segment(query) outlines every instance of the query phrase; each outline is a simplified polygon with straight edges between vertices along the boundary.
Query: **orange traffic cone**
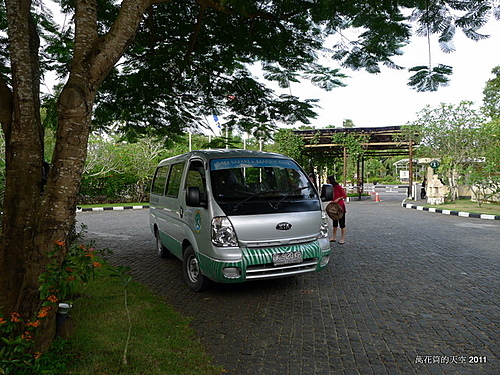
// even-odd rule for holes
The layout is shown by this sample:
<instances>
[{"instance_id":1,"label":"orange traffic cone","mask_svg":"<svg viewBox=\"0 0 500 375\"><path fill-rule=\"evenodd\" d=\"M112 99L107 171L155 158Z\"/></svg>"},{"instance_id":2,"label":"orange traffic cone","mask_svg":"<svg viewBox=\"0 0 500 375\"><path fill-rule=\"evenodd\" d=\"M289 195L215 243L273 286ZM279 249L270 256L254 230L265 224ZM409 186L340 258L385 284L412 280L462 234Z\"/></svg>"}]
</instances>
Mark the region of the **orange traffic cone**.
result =
<instances>
[{"instance_id":1,"label":"orange traffic cone","mask_svg":"<svg viewBox=\"0 0 500 375\"><path fill-rule=\"evenodd\" d=\"M375 202L380 202L380 200L381 202L380 197L379 193L375 193Z\"/></svg>"}]
</instances>

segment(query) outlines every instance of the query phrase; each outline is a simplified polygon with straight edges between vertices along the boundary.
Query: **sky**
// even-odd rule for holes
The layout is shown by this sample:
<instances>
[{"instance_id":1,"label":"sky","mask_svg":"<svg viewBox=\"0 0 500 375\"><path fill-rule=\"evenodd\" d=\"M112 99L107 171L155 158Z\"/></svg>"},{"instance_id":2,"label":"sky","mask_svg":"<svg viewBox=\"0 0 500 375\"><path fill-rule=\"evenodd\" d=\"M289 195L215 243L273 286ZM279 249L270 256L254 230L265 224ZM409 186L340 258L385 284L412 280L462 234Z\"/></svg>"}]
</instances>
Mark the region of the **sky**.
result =
<instances>
[{"instance_id":1,"label":"sky","mask_svg":"<svg viewBox=\"0 0 500 375\"><path fill-rule=\"evenodd\" d=\"M377 127L403 125L417 119L417 113L427 105L436 108L442 103L456 104L464 100L473 101L478 108L482 103L483 91L486 81L494 77L491 71L494 67L500 65L500 21L491 21L479 32L490 35L488 39L475 42L467 38L458 29L454 42L456 51L449 54L440 51L435 37L431 44L432 67L442 64L453 66L453 73L449 87L439 87L438 91L425 93L415 91L406 85L411 74L407 69L399 71L383 67L381 73L375 75L360 71L342 69L342 73L351 77L343 80L348 86L334 89L328 93L307 83L292 83L291 92L302 99L311 98L320 99L317 119L311 120L311 125L317 128L323 128L329 125L341 127L344 119L351 119L356 127ZM411 43L403 49L404 55L393 59L396 63L407 68L419 65L428 65L428 46L426 38L414 37Z\"/></svg>"},{"instance_id":2,"label":"sky","mask_svg":"<svg viewBox=\"0 0 500 375\"><path fill-rule=\"evenodd\" d=\"M311 126L322 128L330 125L341 127L345 119L351 119L356 127L377 127L403 125L416 119L418 112L428 105L434 108L442 103L456 104L464 100L473 101L478 108L482 103L483 91L486 81L494 77L491 71L494 67L500 65L500 21L491 20L487 25L479 30L480 33L490 35L488 39L475 42L465 37L462 31L458 29L454 41L456 52L447 54L439 50L436 35L431 41L432 67L442 64L454 67L449 86L440 88L435 92L417 92L406 85L411 73L406 69L418 65L427 65L429 60L427 38L413 37L410 44L403 48L404 55L393 58L394 62L407 68L399 71L381 66L382 72L376 75L343 68L340 72L350 77L342 80L348 86L336 88L329 92L320 89L307 82L292 83L290 89L282 89L265 82L278 93L282 92L295 95L303 99L319 99L316 119L311 120ZM207 115L207 122L210 128L209 133L221 132L211 115ZM336 62L332 62L331 67L340 68ZM219 121L223 122L225 116L219 116ZM293 126L299 127L300 123Z\"/></svg>"}]
</instances>

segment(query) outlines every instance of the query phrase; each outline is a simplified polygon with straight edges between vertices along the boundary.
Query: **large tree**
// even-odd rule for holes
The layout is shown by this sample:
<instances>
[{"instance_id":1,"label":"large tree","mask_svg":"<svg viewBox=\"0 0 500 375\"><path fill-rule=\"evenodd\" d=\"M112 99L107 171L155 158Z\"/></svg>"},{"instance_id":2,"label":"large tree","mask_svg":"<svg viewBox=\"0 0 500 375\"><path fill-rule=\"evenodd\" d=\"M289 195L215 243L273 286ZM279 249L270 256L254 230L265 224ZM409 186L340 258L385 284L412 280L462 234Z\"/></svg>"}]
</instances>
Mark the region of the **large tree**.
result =
<instances>
[{"instance_id":1,"label":"large tree","mask_svg":"<svg viewBox=\"0 0 500 375\"><path fill-rule=\"evenodd\" d=\"M449 188L449 197L453 202L458 196L458 186L461 178L470 164L485 156L486 146L490 144L492 133L486 130L487 122L483 113L479 110L473 108L473 103L464 101L456 105L441 103L440 107L434 108L428 106L419 112L415 121L408 125L410 131L415 131L420 137L420 145L417 152L423 156L436 158L440 160L440 165L437 172Z\"/></svg>"},{"instance_id":2,"label":"large tree","mask_svg":"<svg viewBox=\"0 0 500 375\"><path fill-rule=\"evenodd\" d=\"M486 83L485 87L483 90L483 107L486 113L493 121L500 122L500 65L493 68L492 71L494 78L489 79Z\"/></svg>"},{"instance_id":3,"label":"large tree","mask_svg":"<svg viewBox=\"0 0 500 375\"><path fill-rule=\"evenodd\" d=\"M314 117L312 101L301 101L290 95L277 96L251 75L249 65L260 62L265 77L285 86L303 77L326 89L340 85L341 72L319 65L318 60L323 56L335 58L341 66L378 73L380 64L398 68L391 60L409 40L411 33L410 21L416 21L420 35L439 34L442 47L448 47L456 28L462 28L470 38L481 39L478 29L491 13L494 1L420 1L268 0L264 1L236 0L124 0L120 3L92 0L58 1L67 22L63 29L55 27L43 0L4 0L0 6L0 120L5 138L6 184L0 248L0 305L5 313L16 311L23 316L32 316L39 308L39 276L46 268L48 251L53 250L55 240L67 240L75 217L75 203L86 156L89 135L96 126L117 125L131 139L152 131L168 134L205 123L205 115L227 113L227 126L262 132L279 122L292 123ZM64 82L51 102L57 107L48 107L47 115L56 129L55 146L45 187L42 171L44 163L44 128L40 114L40 78L50 69L55 70ZM419 90L434 90L445 81L449 69L435 69L430 66L419 69L411 84ZM357 39L347 40L340 31L348 28L360 30ZM49 344L53 332L48 319L43 344ZM334 33L338 37L334 46L325 45L326 38Z\"/></svg>"}]
</instances>

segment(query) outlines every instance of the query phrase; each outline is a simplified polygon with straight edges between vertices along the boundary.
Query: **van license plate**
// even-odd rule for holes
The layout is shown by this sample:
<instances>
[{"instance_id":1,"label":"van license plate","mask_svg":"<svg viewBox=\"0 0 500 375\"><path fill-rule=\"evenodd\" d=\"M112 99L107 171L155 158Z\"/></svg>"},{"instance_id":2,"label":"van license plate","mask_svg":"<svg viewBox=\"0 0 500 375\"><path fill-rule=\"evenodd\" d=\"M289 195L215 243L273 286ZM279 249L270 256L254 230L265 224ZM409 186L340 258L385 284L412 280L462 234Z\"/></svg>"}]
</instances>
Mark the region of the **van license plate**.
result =
<instances>
[{"instance_id":1,"label":"van license plate","mask_svg":"<svg viewBox=\"0 0 500 375\"><path fill-rule=\"evenodd\" d=\"M299 251L295 252L290 252L273 254L273 262L275 266L276 266L287 264L303 263L302 253Z\"/></svg>"}]
</instances>

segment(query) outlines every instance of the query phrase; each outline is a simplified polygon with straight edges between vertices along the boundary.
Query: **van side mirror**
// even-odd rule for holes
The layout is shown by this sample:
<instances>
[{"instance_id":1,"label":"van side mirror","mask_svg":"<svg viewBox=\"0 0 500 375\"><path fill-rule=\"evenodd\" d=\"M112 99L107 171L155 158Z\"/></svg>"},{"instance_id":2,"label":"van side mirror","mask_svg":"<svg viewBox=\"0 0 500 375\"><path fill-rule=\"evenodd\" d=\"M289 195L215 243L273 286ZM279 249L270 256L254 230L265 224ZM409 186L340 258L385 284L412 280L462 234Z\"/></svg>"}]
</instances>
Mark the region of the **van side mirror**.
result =
<instances>
[{"instance_id":1,"label":"van side mirror","mask_svg":"<svg viewBox=\"0 0 500 375\"><path fill-rule=\"evenodd\" d=\"M329 184L323 184L321 188L321 200L325 202L325 201L329 201L333 200L333 186Z\"/></svg>"},{"instance_id":2,"label":"van side mirror","mask_svg":"<svg viewBox=\"0 0 500 375\"><path fill-rule=\"evenodd\" d=\"M200 191L198 187L188 187L187 189L186 202L187 206L197 207L200 206Z\"/></svg>"},{"instance_id":3,"label":"van side mirror","mask_svg":"<svg viewBox=\"0 0 500 375\"><path fill-rule=\"evenodd\" d=\"M201 196L199 187L189 187L187 188L186 199L186 204L187 206L196 207L206 207L206 202L201 201Z\"/></svg>"}]
</instances>

